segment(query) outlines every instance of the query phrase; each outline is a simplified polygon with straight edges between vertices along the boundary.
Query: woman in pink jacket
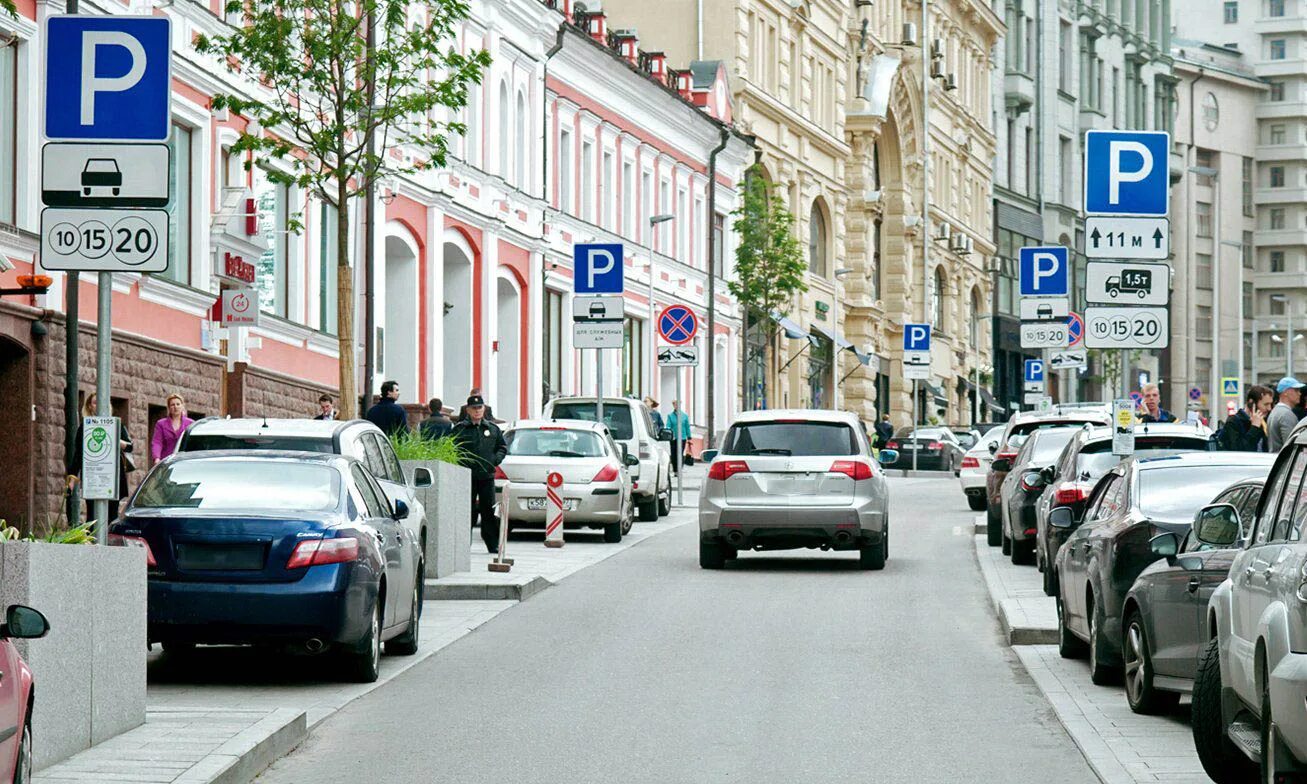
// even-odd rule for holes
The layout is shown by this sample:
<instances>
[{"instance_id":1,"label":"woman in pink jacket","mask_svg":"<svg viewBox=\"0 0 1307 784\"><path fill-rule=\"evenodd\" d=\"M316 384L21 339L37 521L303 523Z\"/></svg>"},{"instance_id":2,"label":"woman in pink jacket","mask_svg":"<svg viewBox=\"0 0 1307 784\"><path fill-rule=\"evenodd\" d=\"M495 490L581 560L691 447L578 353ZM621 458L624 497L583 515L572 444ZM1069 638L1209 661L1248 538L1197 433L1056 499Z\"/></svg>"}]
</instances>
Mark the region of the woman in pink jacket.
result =
<instances>
[{"instance_id":1,"label":"woman in pink jacket","mask_svg":"<svg viewBox=\"0 0 1307 784\"><path fill-rule=\"evenodd\" d=\"M153 462L157 462L173 454L176 450L181 436L194 421L186 415L185 402L181 395L174 393L167 397L166 401L168 416L159 420L155 426L151 441L151 454Z\"/></svg>"}]
</instances>

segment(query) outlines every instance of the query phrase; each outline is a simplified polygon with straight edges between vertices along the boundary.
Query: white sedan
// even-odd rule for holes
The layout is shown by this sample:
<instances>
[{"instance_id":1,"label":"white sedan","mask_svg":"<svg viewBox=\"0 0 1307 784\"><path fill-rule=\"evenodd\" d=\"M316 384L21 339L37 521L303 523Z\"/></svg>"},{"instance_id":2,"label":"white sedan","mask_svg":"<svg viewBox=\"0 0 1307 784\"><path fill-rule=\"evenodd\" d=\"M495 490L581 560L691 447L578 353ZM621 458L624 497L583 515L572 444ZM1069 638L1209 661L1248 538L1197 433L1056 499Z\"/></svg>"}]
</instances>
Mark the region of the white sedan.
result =
<instances>
[{"instance_id":1,"label":"white sedan","mask_svg":"<svg viewBox=\"0 0 1307 784\"><path fill-rule=\"evenodd\" d=\"M961 487L968 500L969 508L974 511L984 511L987 505L986 486L987 473L993 460L993 452L1002 436L1004 428L996 427L991 429L965 453L961 463L959 477Z\"/></svg>"}]
</instances>

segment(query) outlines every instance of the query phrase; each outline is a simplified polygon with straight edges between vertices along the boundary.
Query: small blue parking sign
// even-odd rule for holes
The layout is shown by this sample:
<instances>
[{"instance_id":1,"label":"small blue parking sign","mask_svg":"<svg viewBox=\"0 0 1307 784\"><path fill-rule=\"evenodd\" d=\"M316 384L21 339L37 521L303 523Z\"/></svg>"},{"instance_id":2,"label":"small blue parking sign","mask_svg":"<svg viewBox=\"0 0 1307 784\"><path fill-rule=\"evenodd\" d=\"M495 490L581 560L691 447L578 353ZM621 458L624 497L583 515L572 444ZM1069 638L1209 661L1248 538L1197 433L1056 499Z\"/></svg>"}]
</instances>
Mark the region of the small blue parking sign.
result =
<instances>
[{"instance_id":1,"label":"small blue parking sign","mask_svg":"<svg viewBox=\"0 0 1307 784\"><path fill-rule=\"evenodd\" d=\"M927 324L904 324L904 351L911 352L930 352L931 325Z\"/></svg>"},{"instance_id":2,"label":"small blue parking sign","mask_svg":"<svg viewBox=\"0 0 1307 784\"><path fill-rule=\"evenodd\" d=\"M1024 363L1024 381L1028 383L1042 383L1045 379L1045 367L1043 359L1026 359Z\"/></svg>"},{"instance_id":3,"label":"small blue parking sign","mask_svg":"<svg viewBox=\"0 0 1307 784\"><path fill-rule=\"evenodd\" d=\"M1169 160L1170 138L1168 133L1160 131L1091 130L1086 132L1085 149L1085 212L1091 214L1146 216L1166 216L1169 208Z\"/></svg>"},{"instance_id":4,"label":"small blue parking sign","mask_svg":"<svg viewBox=\"0 0 1307 784\"><path fill-rule=\"evenodd\" d=\"M578 244L574 246L574 293L579 294L622 294L624 290L624 253L622 243L613 244Z\"/></svg>"},{"instance_id":5,"label":"small blue parking sign","mask_svg":"<svg viewBox=\"0 0 1307 784\"><path fill-rule=\"evenodd\" d=\"M45 136L52 140L164 141L169 138L171 126L171 22L167 16L94 16L60 15L46 19L45 84Z\"/></svg>"},{"instance_id":6,"label":"small blue parking sign","mask_svg":"<svg viewBox=\"0 0 1307 784\"><path fill-rule=\"evenodd\" d=\"M1021 296L1067 296L1069 279L1068 268L1069 253L1067 247L1024 247L1019 249L1019 280Z\"/></svg>"}]
</instances>

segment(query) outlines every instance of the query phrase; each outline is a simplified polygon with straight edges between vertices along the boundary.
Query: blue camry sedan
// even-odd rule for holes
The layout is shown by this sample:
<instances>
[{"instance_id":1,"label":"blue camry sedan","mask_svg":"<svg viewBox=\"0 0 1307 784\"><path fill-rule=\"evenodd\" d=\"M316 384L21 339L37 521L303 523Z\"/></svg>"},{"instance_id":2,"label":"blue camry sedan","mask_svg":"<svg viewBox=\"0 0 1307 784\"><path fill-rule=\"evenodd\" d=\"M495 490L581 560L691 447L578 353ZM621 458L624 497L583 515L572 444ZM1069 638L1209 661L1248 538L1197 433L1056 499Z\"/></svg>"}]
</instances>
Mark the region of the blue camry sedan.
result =
<instances>
[{"instance_id":1,"label":"blue camry sedan","mask_svg":"<svg viewBox=\"0 0 1307 784\"><path fill-rule=\"evenodd\" d=\"M297 452L225 451L180 453L156 465L139 487L122 517L110 529L109 544L144 548L148 558L148 639L174 651L198 644L279 644L312 654L337 654L349 680L376 681L383 642L387 653L405 655L417 652L423 590L423 562L419 543L401 522L409 512L402 500L392 504L373 476L355 458Z\"/></svg>"}]
</instances>

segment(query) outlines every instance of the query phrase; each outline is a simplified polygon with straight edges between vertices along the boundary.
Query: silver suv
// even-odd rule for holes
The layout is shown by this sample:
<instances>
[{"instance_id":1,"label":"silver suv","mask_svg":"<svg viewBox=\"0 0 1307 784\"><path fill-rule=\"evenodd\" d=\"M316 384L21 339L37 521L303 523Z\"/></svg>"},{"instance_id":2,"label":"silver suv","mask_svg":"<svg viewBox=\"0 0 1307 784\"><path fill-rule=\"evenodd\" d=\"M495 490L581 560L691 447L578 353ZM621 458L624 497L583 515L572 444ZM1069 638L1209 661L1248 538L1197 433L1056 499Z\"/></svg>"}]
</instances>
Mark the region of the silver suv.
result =
<instances>
[{"instance_id":1,"label":"silver suv","mask_svg":"<svg viewBox=\"0 0 1307 784\"><path fill-rule=\"evenodd\" d=\"M884 472L876 463L864 425L853 413L824 410L772 410L742 413L726 432L720 453L709 449L704 457L712 461L699 498L700 566L706 569L720 568L744 549L763 550L809 548L828 550L858 550L863 568L882 569L887 558L889 533L887 486ZM882 450L878 460L891 464L898 456L894 450Z\"/></svg>"},{"instance_id":2,"label":"silver suv","mask_svg":"<svg viewBox=\"0 0 1307 784\"><path fill-rule=\"evenodd\" d=\"M1206 770L1217 782L1252 781L1300 781L1307 772L1307 542L1303 537L1307 521L1307 430L1299 427L1279 454L1266 481L1253 524L1231 566L1228 578L1215 590L1207 606L1205 630L1211 637L1200 659L1194 687L1193 726L1196 748ZM1226 547L1238 538L1238 517L1227 504L1202 509L1194 526L1199 540Z\"/></svg>"},{"instance_id":3,"label":"silver suv","mask_svg":"<svg viewBox=\"0 0 1307 784\"><path fill-rule=\"evenodd\" d=\"M604 397L604 421L608 426L614 441L626 446L628 454L638 456L639 468L634 474L634 493L639 519L648 522L670 514L672 482L669 451L658 446L659 441L672 442L672 432L667 429L655 432L648 408L639 399ZM545 406L541 419L569 419L596 421L595 397L560 397L549 401Z\"/></svg>"}]
</instances>

